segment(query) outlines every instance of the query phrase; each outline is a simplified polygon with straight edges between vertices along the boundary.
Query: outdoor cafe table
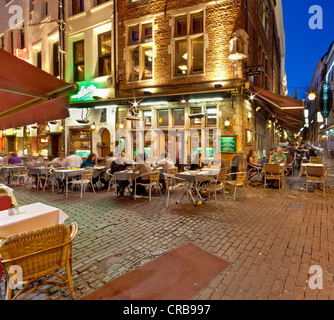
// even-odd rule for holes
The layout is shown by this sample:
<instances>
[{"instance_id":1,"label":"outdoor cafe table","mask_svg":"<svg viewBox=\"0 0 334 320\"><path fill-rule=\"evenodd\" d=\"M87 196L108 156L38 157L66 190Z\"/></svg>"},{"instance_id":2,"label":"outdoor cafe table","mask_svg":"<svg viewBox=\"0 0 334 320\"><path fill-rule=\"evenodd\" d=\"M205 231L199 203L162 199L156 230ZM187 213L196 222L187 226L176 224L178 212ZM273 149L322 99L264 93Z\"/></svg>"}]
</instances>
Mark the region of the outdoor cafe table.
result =
<instances>
[{"instance_id":1,"label":"outdoor cafe table","mask_svg":"<svg viewBox=\"0 0 334 320\"><path fill-rule=\"evenodd\" d=\"M2 166L1 169L3 175L8 177L8 184L10 184L10 180L14 173L18 172L19 168L23 168L21 167L27 168L23 165L5 165L7 166Z\"/></svg>"},{"instance_id":2,"label":"outdoor cafe table","mask_svg":"<svg viewBox=\"0 0 334 320\"><path fill-rule=\"evenodd\" d=\"M11 188L3 184L0 184L0 189L4 189L7 193L9 197L10 196L12 200L12 203L15 207L19 205L18 204L15 197L13 191L15 191Z\"/></svg>"},{"instance_id":3,"label":"outdoor cafe table","mask_svg":"<svg viewBox=\"0 0 334 320\"><path fill-rule=\"evenodd\" d=\"M51 179L55 181L55 180L59 179L63 181L63 186L65 190L65 194L67 198L68 192L68 179L70 178L79 177L83 175L81 174L87 170L85 169L55 169L52 174L52 178Z\"/></svg>"},{"instance_id":4,"label":"outdoor cafe table","mask_svg":"<svg viewBox=\"0 0 334 320\"><path fill-rule=\"evenodd\" d=\"M105 171L106 173L107 167L105 166L95 166L94 169L93 178L94 178L98 177L98 181L96 183L97 187L100 188L101 188L101 176Z\"/></svg>"},{"instance_id":5,"label":"outdoor cafe table","mask_svg":"<svg viewBox=\"0 0 334 320\"><path fill-rule=\"evenodd\" d=\"M212 178L212 176L216 176L219 172L219 169L204 169L200 171L188 171L177 173L174 175L177 177L186 180L188 183L188 187L184 192L184 193L181 198L177 203L178 203L182 200L186 193L187 193L191 196L192 202L196 205L198 204L198 200L206 200L201 197L198 187L199 183L208 179ZM194 190L197 198L197 202L195 199L193 195Z\"/></svg>"},{"instance_id":6,"label":"outdoor cafe table","mask_svg":"<svg viewBox=\"0 0 334 320\"><path fill-rule=\"evenodd\" d=\"M311 163L302 163L299 175L300 177L306 174L306 167L313 167L311 166L318 167L324 167L324 165L323 164Z\"/></svg>"},{"instance_id":7,"label":"outdoor cafe table","mask_svg":"<svg viewBox=\"0 0 334 320\"><path fill-rule=\"evenodd\" d=\"M50 206L42 203L35 203L19 207L19 213L11 216L8 214L9 210L0 211L0 238L5 238L11 235L19 233L26 232L63 223L68 217L63 211L55 207Z\"/></svg>"},{"instance_id":8,"label":"outdoor cafe table","mask_svg":"<svg viewBox=\"0 0 334 320\"><path fill-rule=\"evenodd\" d=\"M46 175L47 171L51 169L50 167L41 166L39 167L33 167L29 169L29 176L33 176L33 175L37 176L36 183L37 190L39 187L39 183L41 174L42 175Z\"/></svg>"}]
</instances>

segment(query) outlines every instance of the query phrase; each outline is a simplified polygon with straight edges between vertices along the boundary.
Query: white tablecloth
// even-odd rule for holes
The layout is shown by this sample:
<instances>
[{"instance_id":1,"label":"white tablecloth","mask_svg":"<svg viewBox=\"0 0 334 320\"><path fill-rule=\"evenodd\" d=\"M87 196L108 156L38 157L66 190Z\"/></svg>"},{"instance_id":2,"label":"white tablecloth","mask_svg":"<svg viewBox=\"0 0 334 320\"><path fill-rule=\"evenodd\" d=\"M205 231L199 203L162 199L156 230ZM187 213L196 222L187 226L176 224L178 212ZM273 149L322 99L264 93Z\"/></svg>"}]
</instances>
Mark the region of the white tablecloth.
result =
<instances>
[{"instance_id":1,"label":"white tablecloth","mask_svg":"<svg viewBox=\"0 0 334 320\"><path fill-rule=\"evenodd\" d=\"M8 216L8 210L0 211L0 238L5 238L11 235L18 233L26 232L63 223L68 217L63 211L57 208L41 203L36 203L28 205L19 207L20 213L16 215L12 216Z\"/></svg>"}]
</instances>

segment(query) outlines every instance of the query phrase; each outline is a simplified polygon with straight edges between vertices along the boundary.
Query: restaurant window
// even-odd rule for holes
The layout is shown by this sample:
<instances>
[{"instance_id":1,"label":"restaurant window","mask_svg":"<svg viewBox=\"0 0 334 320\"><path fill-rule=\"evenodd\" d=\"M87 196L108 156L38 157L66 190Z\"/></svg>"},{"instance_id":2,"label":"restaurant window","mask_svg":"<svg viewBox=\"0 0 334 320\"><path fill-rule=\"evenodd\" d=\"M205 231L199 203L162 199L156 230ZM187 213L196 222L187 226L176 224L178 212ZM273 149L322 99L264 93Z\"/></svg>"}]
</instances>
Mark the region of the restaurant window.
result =
<instances>
[{"instance_id":1,"label":"restaurant window","mask_svg":"<svg viewBox=\"0 0 334 320\"><path fill-rule=\"evenodd\" d=\"M202 73L204 72L204 19L203 12L198 12L198 13L183 15L175 18L175 35L174 39L175 43L175 69L174 74L178 76Z\"/></svg>"},{"instance_id":2,"label":"restaurant window","mask_svg":"<svg viewBox=\"0 0 334 320\"><path fill-rule=\"evenodd\" d=\"M88 157L88 156L91 152L92 140L91 129L87 128L80 128L76 129L70 129L70 150L76 150L76 154L82 157Z\"/></svg>"},{"instance_id":3,"label":"restaurant window","mask_svg":"<svg viewBox=\"0 0 334 320\"><path fill-rule=\"evenodd\" d=\"M42 69L42 51L38 51L37 54L37 67L41 69Z\"/></svg>"},{"instance_id":4,"label":"restaurant window","mask_svg":"<svg viewBox=\"0 0 334 320\"><path fill-rule=\"evenodd\" d=\"M84 0L72 0L72 15L75 15L80 13L84 11Z\"/></svg>"},{"instance_id":5,"label":"restaurant window","mask_svg":"<svg viewBox=\"0 0 334 320\"><path fill-rule=\"evenodd\" d=\"M260 11L260 19L262 23L264 29L267 34L268 34L269 28L269 22L268 11L268 7L267 0L260 0L260 7L259 5Z\"/></svg>"},{"instance_id":6,"label":"restaurant window","mask_svg":"<svg viewBox=\"0 0 334 320\"><path fill-rule=\"evenodd\" d=\"M148 111L143 111L144 120L144 124L147 128L148 127L152 125L152 111L150 111L146 110Z\"/></svg>"},{"instance_id":7,"label":"restaurant window","mask_svg":"<svg viewBox=\"0 0 334 320\"><path fill-rule=\"evenodd\" d=\"M206 118L206 125L209 126L213 126L217 125L217 107L215 106L211 106L213 107L207 107L206 110L207 113Z\"/></svg>"},{"instance_id":8,"label":"restaurant window","mask_svg":"<svg viewBox=\"0 0 334 320\"><path fill-rule=\"evenodd\" d=\"M158 110L158 127L168 127L169 125L169 114L168 110Z\"/></svg>"},{"instance_id":9,"label":"restaurant window","mask_svg":"<svg viewBox=\"0 0 334 320\"><path fill-rule=\"evenodd\" d=\"M129 27L128 36L128 49L130 54L129 71L129 79L134 81L146 79L153 79L153 23L144 23Z\"/></svg>"},{"instance_id":10,"label":"restaurant window","mask_svg":"<svg viewBox=\"0 0 334 320\"><path fill-rule=\"evenodd\" d=\"M4 36L0 36L0 49L4 49L5 42L4 41Z\"/></svg>"},{"instance_id":11,"label":"restaurant window","mask_svg":"<svg viewBox=\"0 0 334 320\"><path fill-rule=\"evenodd\" d=\"M25 28L23 23L21 30L20 28L20 47L21 49L25 48Z\"/></svg>"},{"instance_id":12,"label":"restaurant window","mask_svg":"<svg viewBox=\"0 0 334 320\"><path fill-rule=\"evenodd\" d=\"M174 109L172 110L173 114L173 126L184 126L185 122L184 120L185 118L185 113L184 109Z\"/></svg>"},{"instance_id":13,"label":"restaurant window","mask_svg":"<svg viewBox=\"0 0 334 320\"><path fill-rule=\"evenodd\" d=\"M200 118L192 118L190 122L191 122L191 126L201 126L202 122L202 119ZM202 107L191 107L190 109L190 113L193 114L201 113L202 111Z\"/></svg>"},{"instance_id":14,"label":"restaurant window","mask_svg":"<svg viewBox=\"0 0 334 320\"><path fill-rule=\"evenodd\" d=\"M43 0L42 3L42 16L41 14L42 18L43 18L47 16L48 16L48 2L47 0Z\"/></svg>"},{"instance_id":15,"label":"restaurant window","mask_svg":"<svg viewBox=\"0 0 334 320\"><path fill-rule=\"evenodd\" d=\"M53 75L56 77L58 77L60 73L59 70L60 65L59 64L59 42L55 42L53 45Z\"/></svg>"},{"instance_id":16,"label":"restaurant window","mask_svg":"<svg viewBox=\"0 0 334 320\"><path fill-rule=\"evenodd\" d=\"M103 76L110 75L111 73L111 32L106 32L108 33L101 34L98 36L99 40L99 59L98 76Z\"/></svg>"},{"instance_id":17,"label":"restaurant window","mask_svg":"<svg viewBox=\"0 0 334 320\"><path fill-rule=\"evenodd\" d=\"M80 81L84 81L85 79L85 64L84 45L84 39L73 43L74 63L74 80L75 82Z\"/></svg>"}]
</instances>

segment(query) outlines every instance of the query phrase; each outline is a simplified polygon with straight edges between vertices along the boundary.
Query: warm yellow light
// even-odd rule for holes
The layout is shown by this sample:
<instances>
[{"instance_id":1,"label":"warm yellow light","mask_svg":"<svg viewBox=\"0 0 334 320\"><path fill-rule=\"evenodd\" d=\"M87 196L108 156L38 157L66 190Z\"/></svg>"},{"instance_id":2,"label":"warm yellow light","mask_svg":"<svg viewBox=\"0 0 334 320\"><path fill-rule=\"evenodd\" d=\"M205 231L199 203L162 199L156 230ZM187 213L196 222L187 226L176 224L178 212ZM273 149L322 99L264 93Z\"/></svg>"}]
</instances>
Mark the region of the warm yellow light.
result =
<instances>
[{"instance_id":1,"label":"warm yellow light","mask_svg":"<svg viewBox=\"0 0 334 320\"><path fill-rule=\"evenodd\" d=\"M315 93L311 93L308 95L308 99L311 101L314 101L316 97Z\"/></svg>"},{"instance_id":2,"label":"warm yellow light","mask_svg":"<svg viewBox=\"0 0 334 320\"><path fill-rule=\"evenodd\" d=\"M230 126L230 122L228 118L227 118L224 124L226 127Z\"/></svg>"},{"instance_id":3,"label":"warm yellow light","mask_svg":"<svg viewBox=\"0 0 334 320\"><path fill-rule=\"evenodd\" d=\"M96 128L96 126L94 122L91 126L91 130L95 130Z\"/></svg>"},{"instance_id":4,"label":"warm yellow light","mask_svg":"<svg viewBox=\"0 0 334 320\"><path fill-rule=\"evenodd\" d=\"M252 115L251 112L248 112L248 119L251 119Z\"/></svg>"}]
</instances>

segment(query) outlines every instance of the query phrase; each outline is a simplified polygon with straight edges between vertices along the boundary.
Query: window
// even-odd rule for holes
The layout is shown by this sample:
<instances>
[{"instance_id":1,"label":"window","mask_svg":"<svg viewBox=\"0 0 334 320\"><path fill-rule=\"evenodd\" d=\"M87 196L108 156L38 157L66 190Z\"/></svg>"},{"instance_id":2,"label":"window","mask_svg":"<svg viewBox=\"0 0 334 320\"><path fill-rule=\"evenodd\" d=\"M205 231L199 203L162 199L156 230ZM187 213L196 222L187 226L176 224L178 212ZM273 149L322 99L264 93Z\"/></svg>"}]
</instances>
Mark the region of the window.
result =
<instances>
[{"instance_id":1,"label":"window","mask_svg":"<svg viewBox=\"0 0 334 320\"><path fill-rule=\"evenodd\" d=\"M184 124L185 114L184 109L173 109L173 126L184 126L185 122Z\"/></svg>"},{"instance_id":2,"label":"window","mask_svg":"<svg viewBox=\"0 0 334 320\"><path fill-rule=\"evenodd\" d=\"M43 0L42 3L42 13L41 15L43 19L45 17L48 16L48 2L47 0Z\"/></svg>"},{"instance_id":3,"label":"window","mask_svg":"<svg viewBox=\"0 0 334 320\"><path fill-rule=\"evenodd\" d=\"M169 117L168 119L169 113L168 115L168 110L158 110L158 127L168 127L169 123Z\"/></svg>"},{"instance_id":4,"label":"window","mask_svg":"<svg viewBox=\"0 0 334 320\"><path fill-rule=\"evenodd\" d=\"M60 75L59 68L60 68L59 61L59 42L57 42L53 44L53 74L56 78L57 77Z\"/></svg>"},{"instance_id":5,"label":"window","mask_svg":"<svg viewBox=\"0 0 334 320\"><path fill-rule=\"evenodd\" d=\"M37 54L37 67L41 69L42 69L42 51L38 51Z\"/></svg>"},{"instance_id":6,"label":"window","mask_svg":"<svg viewBox=\"0 0 334 320\"><path fill-rule=\"evenodd\" d=\"M260 0L260 19L264 28L265 32L268 34L269 29L269 25L268 10L267 0Z\"/></svg>"},{"instance_id":7,"label":"window","mask_svg":"<svg viewBox=\"0 0 334 320\"><path fill-rule=\"evenodd\" d=\"M191 120L191 126L201 126L202 123L202 119L200 118L194 118L192 119ZM195 114L202 113L202 107L192 107L190 112L191 114Z\"/></svg>"},{"instance_id":8,"label":"window","mask_svg":"<svg viewBox=\"0 0 334 320\"><path fill-rule=\"evenodd\" d=\"M10 50L12 51L10 51L13 55L14 51L14 43L13 34L13 30L8 31L10 32Z\"/></svg>"},{"instance_id":9,"label":"window","mask_svg":"<svg viewBox=\"0 0 334 320\"><path fill-rule=\"evenodd\" d=\"M80 13L84 11L84 0L72 0L72 15L75 15Z\"/></svg>"},{"instance_id":10,"label":"window","mask_svg":"<svg viewBox=\"0 0 334 320\"><path fill-rule=\"evenodd\" d=\"M85 79L85 64L84 45L84 39L73 43L74 63L74 81L84 81Z\"/></svg>"},{"instance_id":11,"label":"window","mask_svg":"<svg viewBox=\"0 0 334 320\"><path fill-rule=\"evenodd\" d=\"M110 0L96 0L96 5L100 5L109 1Z\"/></svg>"},{"instance_id":12,"label":"window","mask_svg":"<svg viewBox=\"0 0 334 320\"><path fill-rule=\"evenodd\" d=\"M143 111L144 121L144 125L147 126L151 126L152 124L152 111Z\"/></svg>"},{"instance_id":13,"label":"window","mask_svg":"<svg viewBox=\"0 0 334 320\"><path fill-rule=\"evenodd\" d=\"M110 75L111 73L111 32L106 32L108 33L101 34L97 37L99 37L99 58L98 65L99 63L98 70L98 76L103 76Z\"/></svg>"},{"instance_id":14,"label":"window","mask_svg":"<svg viewBox=\"0 0 334 320\"><path fill-rule=\"evenodd\" d=\"M207 107L206 110L207 111L206 124L208 126L213 126L217 125L217 107L215 106L210 106L212 107Z\"/></svg>"},{"instance_id":15,"label":"window","mask_svg":"<svg viewBox=\"0 0 334 320\"><path fill-rule=\"evenodd\" d=\"M25 28L23 23L21 30L20 28L20 47L21 49L25 48Z\"/></svg>"},{"instance_id":16,"label":"window","mask_svg":"<svg viewBox=\"0 0 334 320\"><path fill-rule=\"evenodd\" d=\"M0 36L0 49L4 49L5 42L4 41L4 36Z\"/></svg>"},{"instance_id":17,"label":"window","mask_svg":"<svg viewBox=\"0 0 334 320\"><path fill-rule=\"evenodd\" d=\"M129 62L129 74L128 79L134 81L149 79L153 79L153 23L144 23L129 27L128 36L128 48L130 57Z\"/></svg>"},{"instance_id":18,"label":"window","mask_svg":"<svg viewBox=\"0 0 334 320\"><path fill-rule=\"evenodd\" d=\"M200 74L204 72L204 27L203 12L198 12L198 13L183 15L175 18L175 66L174 75L179 76L193 74Z\"/></svg>"}]
</instances>

